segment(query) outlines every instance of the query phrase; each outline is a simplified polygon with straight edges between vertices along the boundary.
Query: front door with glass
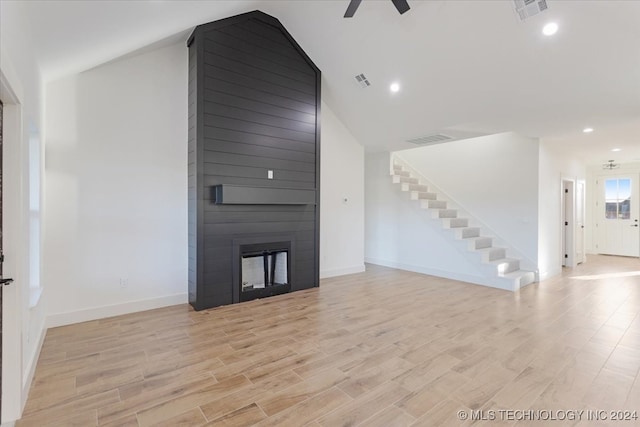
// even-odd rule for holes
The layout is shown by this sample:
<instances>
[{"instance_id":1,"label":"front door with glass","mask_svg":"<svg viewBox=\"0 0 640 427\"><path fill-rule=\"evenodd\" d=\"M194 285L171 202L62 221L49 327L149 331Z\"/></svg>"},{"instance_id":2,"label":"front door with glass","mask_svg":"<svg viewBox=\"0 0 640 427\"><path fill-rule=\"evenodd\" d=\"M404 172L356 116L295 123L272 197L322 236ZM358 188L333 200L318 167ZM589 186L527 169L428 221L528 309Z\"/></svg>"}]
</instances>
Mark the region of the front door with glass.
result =
<instances>
[{"instance_id":1,"label":"front door with glass","mask_svg":"<svg viewBox=\"0 0 640 427\"><path fill-rule=\"evenodd\" d=\"M597 207L597 216L596 223L598 232L597 247L598 253L625 256L640 256L639 194L637 174L629 174L614 176L601 176L598 180L599 199Z\"/></svg>"}]
</instances>

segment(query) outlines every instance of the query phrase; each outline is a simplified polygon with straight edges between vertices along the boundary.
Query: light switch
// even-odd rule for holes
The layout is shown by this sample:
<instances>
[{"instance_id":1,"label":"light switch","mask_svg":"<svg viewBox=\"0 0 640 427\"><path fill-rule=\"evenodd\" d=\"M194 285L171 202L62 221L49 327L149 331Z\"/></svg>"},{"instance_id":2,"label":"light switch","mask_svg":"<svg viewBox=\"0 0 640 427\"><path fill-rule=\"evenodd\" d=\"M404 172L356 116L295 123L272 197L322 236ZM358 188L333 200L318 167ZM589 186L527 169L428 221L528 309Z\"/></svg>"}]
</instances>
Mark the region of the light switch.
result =
<instances>
[{"instance_id":1,"label":"light switch","mask_svg":"<svg viewBox=\"0 0 640 427\"><path fill-rule=\"evenodd\" d=\"M268 179L273 179L273 170L268 170Z\"/></svg>"}]
</instances>

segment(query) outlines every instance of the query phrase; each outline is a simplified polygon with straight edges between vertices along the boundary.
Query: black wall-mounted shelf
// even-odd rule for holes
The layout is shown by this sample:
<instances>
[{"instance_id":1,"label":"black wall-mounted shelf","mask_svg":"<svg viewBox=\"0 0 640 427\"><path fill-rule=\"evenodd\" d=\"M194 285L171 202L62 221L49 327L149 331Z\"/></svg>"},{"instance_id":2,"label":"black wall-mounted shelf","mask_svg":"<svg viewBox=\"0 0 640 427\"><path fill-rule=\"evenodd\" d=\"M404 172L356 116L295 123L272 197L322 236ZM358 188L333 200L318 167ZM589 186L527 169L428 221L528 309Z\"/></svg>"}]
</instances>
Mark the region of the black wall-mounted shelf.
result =
<instances>
[{"instance_id":1,"label":"black wall-mounted shelf","mask_svg":"<svg viewBox=\"0 0 640 427\"><path fill-rule=\"evenodd\" d=\"M213 187L213 198L215 204L255 205L316 205L316 191L304 189L264 187L221 184Z\"/></svg>"}]
</instances>

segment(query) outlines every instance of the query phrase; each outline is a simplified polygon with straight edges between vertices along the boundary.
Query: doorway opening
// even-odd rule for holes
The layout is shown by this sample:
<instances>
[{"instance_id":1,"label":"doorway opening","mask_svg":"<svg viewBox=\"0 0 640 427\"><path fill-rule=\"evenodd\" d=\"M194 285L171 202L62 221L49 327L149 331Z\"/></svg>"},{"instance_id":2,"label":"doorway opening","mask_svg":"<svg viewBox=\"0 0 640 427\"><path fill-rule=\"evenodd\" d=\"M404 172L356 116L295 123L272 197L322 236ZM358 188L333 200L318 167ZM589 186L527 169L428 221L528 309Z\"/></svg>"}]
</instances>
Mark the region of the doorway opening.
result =
<instances>
[{"instance_id":1,"label":"doorway opening","mask_svg":"<svg viewBox=\"0 0 640 427\"><path fill-rule=\"evenodd\" d=\"M0 283L2 298L0 318L1 339L0 366L0 414L3 424L20 418L22 408L23 374L21 362L23 353L22 338L22 307L17 290L17 286L9 276L19 280L20 276L16 247L20 245L22 233L18 226L23 198L20 185L23 169L20 161L22 133L22 110L20 102L0 67L0 93L2 125L1 136L0 181L2 203L0 207L0 227L3 231L0 235L0 247L6 254L2 264Z\"/></svg>"},{"instance_id":2,"label":"doorway opening","mask_svg":"<svg viewBox=\"0 0 640 427\"><path fill-rule=\"evenodd\" d=\"M2 192L3 170L2 166L3 162L2 152L3 142L3 104L0 99L0 278L3 277L2 265L4 260L4 256L2 250L2 222L3 224L2 215L3 210L2 201ZM0 424L2 421L2 347L2 308L3 304L2 299L3 289L4 285L0 285Z\"/></svg>"},{"instance_id":3,"label":"doorway opening","mask_svg":"<svg viewBox=\"0 0 640 427\"><path fill-rule=\"evenodd\" d=\"M562 236L562 267L572 267L576 266L575 259L575 180L563 179L562 184L562 195L563 199L562 204L562 225L563 229Z\"/></svg>"},{"instance_id":4,"label":"doorway opening","mask_svg":"<svg viewBox=\"0 0 640 427\"><path fill-rule=\"evenodd\" d=\"M576 184L575 205L575 249L576 259L575 257L576 264L580 264L586 262L585 237L585 216L586 202L585 204L586 196L586 184L584 180L578 180Z\"/></svg>"},{"instance_id":5,"label":"doorway opening","mask_svg":"<svg viewBox=\"0 0 640 427\"><path fill-rule=\"evenodd\" d=\"M562 181L562 201L561 205L562 209L561 223L562 229L562 246L561 250L562 262L562 266L572 268L586 260L585 253L585 240L584 236L585 228L585 181L565 178Z\"/></svg>"}]
</instances>

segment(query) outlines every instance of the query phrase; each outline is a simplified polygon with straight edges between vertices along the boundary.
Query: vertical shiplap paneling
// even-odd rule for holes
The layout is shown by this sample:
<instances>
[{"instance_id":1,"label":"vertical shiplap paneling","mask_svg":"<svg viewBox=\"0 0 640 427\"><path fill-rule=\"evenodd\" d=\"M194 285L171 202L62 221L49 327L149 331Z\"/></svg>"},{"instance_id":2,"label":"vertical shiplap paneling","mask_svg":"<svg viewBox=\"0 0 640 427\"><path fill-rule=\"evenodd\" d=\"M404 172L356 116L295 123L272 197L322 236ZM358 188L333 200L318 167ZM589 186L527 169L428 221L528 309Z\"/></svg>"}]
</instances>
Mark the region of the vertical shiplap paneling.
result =
<instances>
[{"instance_id":1,"label":"vertical shiplap paneling","mask_svg":"<svg viewBox=\"0 0 640 427\"><path fill-rule=\"evenodd\" d=\"M197 169L193 174L195 182L201 176L202 195L190 208L190 293L194 288L196 302L189 300L198 309L232 303L232 247L234 239L278 233L295 236L294 291L319 285L318 249L319 206L277 205L217 205L213 203L211 188L219 184L227 184L287 188L319 189L319 129L318 122L320 73L306 57L276 20L258 11L245 15L201 26L196 29L190 51L190 67L189 96L190 127L193 107L200 105L202 110L192 116L199 121L194 128L196 133L195 161L190 164L190 198L192 193L192 166ZM200 254L192 259L192 250L197 252L197 245L191 246L191 224L197 226L193 236L203 246ZM268 170L273 170L274 179L267 179ZM191 267L201 257L201 265ZM201 79L196 71L200 67Z\"/></svg>"},{"instance_id":2,"label":"vertical shiplap paneling","mask_svg":"<svg viewBox=\"0 0 640 427\"><path fill-rule=\"evenodd\" d=\"M197 222L198 217L197 212L198 206L197 193L197 168L196 164L197 158L197 133L196 128L197 122L196 117L197 107L196 109L198 88L197 75L197 46L193 44L189 45L188 100L188 202L188 283L189 301L191 305L196 305L197 301L197 275L197 235L198 231Z\"/></svg>"}]
</instances>

